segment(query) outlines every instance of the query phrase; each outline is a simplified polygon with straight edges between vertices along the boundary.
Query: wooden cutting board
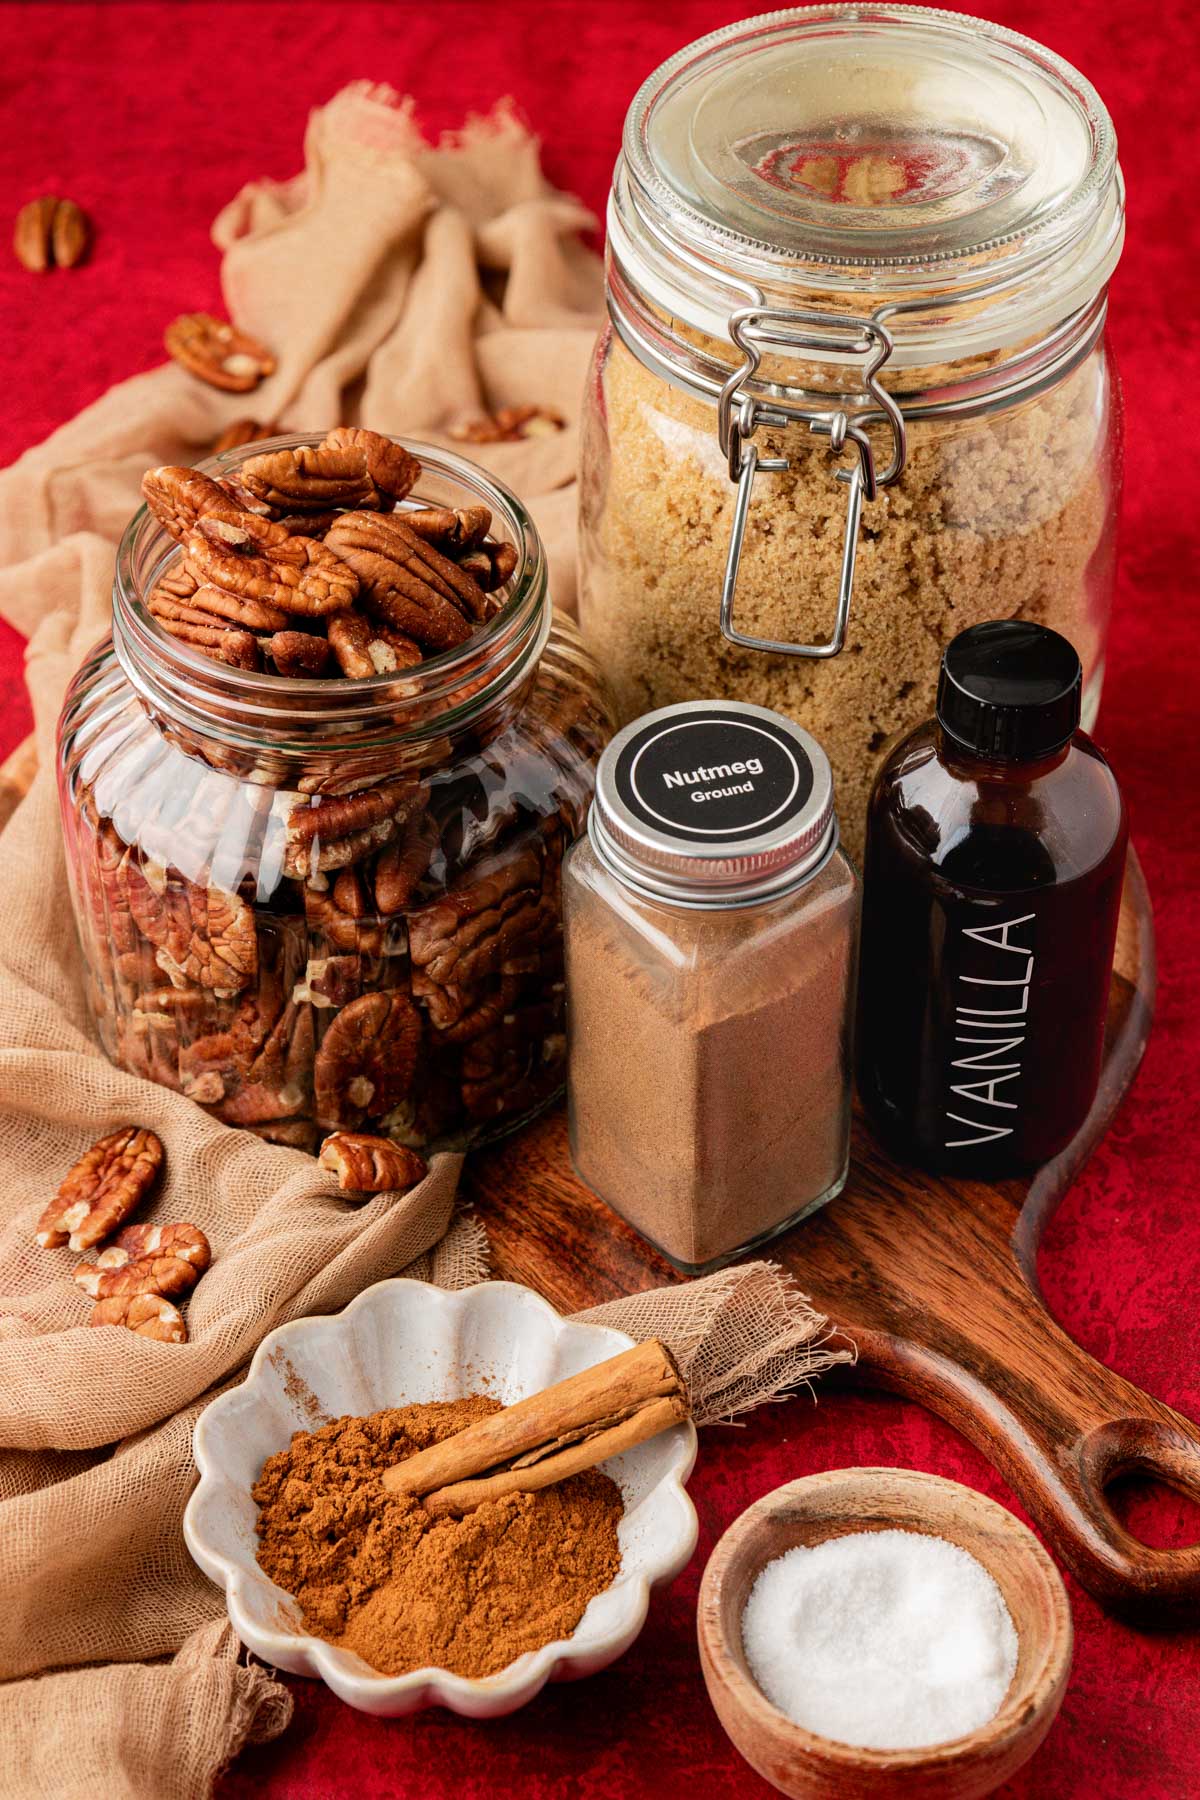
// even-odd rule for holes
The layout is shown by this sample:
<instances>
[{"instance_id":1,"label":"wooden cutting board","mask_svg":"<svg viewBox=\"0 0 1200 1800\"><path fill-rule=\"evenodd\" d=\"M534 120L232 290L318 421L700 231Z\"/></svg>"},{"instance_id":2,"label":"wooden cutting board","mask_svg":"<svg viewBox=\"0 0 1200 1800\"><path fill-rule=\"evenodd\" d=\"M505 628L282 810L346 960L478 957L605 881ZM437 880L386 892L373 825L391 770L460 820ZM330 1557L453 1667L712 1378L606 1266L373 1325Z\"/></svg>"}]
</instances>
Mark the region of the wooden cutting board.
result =
<instances>
[{"instance_id":1,"label":"wooden cutting board","mask_svg":"<svg viewBox=\"0 0 1200 1800\"><path fill-rule=\"evenodd\" d=\"M1200 1430L1101 1365L1077 1346L1049 1317L1037 1287L1037 1245L1053 1209L1107 1128L1140 1063L1152 1019L1155 974L1152 915L1140 868L1131 853L1110 1000L1104 1073L1096 1105L1076 1141L1032 1178L989 1184L931 1177L894 1162L857 1119L849 1183L840 1198L762 1251L790 1268L814 1303L852 1337L860 1355L849 1379L902 1392L934 1409L972 1440L1004 1475L1068 1567L1106 1606L1147 1616L1200 1615L1200 1547L1154 1550L1131 1537L1110 1507L1104 1489L1121 1473L1133 1470L1200 1492ZM487 1225L497 1277L524 1282L567 1312L683 1278L574 1177L561 1108L517 1136L469 1159L464 1186Z\"/></svg>"}]
</instances>

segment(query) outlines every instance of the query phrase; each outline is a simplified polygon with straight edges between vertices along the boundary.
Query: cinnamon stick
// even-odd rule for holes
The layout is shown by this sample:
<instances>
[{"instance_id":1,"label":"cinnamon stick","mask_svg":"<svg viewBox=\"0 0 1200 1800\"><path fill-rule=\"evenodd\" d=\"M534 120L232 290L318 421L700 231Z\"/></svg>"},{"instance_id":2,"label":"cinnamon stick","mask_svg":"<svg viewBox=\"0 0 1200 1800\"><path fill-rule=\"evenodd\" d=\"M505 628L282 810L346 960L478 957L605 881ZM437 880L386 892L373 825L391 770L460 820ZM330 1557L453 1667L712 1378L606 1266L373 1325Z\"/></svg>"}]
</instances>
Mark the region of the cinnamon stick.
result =
<instances>
[{"instance_id":1,"label":"cinnamon stick","mask_svg":"<svg viewBox=\"0 0 1200 1800\"><path fill-rule=\"evenodd\" d=\"M438 1514L461 1514L486 1501L514 1491L531 1491L553 1484L639 1444L689 1416L686 1393L672 1356L658 1340L650 1340L522 1400L384 1472L383 1484L392 1491L423 1497L428 1509Z\"/></svg>"}]
</instances>

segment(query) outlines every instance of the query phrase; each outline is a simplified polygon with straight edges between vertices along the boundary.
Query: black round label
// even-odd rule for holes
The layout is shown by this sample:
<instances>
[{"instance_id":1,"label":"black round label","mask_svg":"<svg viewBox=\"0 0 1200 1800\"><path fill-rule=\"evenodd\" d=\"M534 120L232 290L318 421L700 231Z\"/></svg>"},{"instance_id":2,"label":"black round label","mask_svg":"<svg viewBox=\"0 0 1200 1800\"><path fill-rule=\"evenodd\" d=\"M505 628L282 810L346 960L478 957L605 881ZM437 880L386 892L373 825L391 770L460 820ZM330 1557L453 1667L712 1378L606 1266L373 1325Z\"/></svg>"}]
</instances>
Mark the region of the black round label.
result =
<instances>
[{"instance_id":1,"label":"black round label","mask_svg":"<svg viewBox=\"0 0 1200 1800\"><path fill-rule=\"evenodd\" d=\"M708 710L647 723L623 748L614 771L614 785L619 799L638 822L679 839L702 842L755 838L785 826L801 812L813 790L813 768L802 748L783 730L771 723Z\"/></svg>"}]
</instances>

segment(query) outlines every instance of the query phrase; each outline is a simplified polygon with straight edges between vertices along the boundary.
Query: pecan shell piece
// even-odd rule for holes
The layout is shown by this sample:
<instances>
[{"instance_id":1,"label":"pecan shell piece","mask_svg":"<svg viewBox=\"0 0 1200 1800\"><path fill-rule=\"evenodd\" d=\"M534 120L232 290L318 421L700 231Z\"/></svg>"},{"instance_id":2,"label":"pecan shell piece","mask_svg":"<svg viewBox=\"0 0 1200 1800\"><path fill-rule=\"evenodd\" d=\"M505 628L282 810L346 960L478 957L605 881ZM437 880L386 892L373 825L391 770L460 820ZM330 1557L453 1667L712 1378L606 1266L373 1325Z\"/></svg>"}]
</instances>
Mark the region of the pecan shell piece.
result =
<instances>
[{"instance_id":1,"label":"pecan shell piece","mask_svg":"<svg viewBox=\"0 0 1200 1800\"><path fill-rule=\"evenodd\" d=\"M36 1230L36 1241L45 1248L68 1244L76 1252L88 1249L115 1231L140 1203L156 1180L164 1161L163 1146L157 1135L148 1129L130 1126L104 1136L67 1173L55 1199L45 1208Z\"/></svg>"},{"instance_id":2,"label":"pecan shell piece","mask_svg":"<svg viewBox=\"0 0 1200 1800\"><path fill-rule=\"evenodd\" d=\"M98 1301L89 1320L89 1326L113 1325L122 1326L139 1335L164 1343L181 1344L187 1342L187 1329L182 1316L176 1307L159 1293L127 1294Z\"/></svg>"},{"instance_id":3,"label":"pecan shell piece","mask_svg":"<svg viewBox=\"0 0 1200 1800\"><path fill-rule=\"evenodd\" d=\"M425 1162L416 1152L385 1137L345 1132L339 1132L327 1137L322 1145L318 1159L320 1166L336 1174L342 1191L371 1194L388 1191L405 1191L423 1180L428 1171Z\"/></svg>"},{"instance_id":4,"label":"pecan shell piece","mask_svg":"<svg viewBox=\"0 0 1200 1800\"><path fill-rule=\"evenodd\" d=\"M181 315L167 327L163 340L168 354L187 371L210 385L229 392L249 392L276 369L275 359L264 346L229 323L202 312Z\"/></svg>"},{"instance_id":5,"label":"pecan shell piece","mask_svg":"<svg viewBox=\"0 0 1200 1800\"><path fill-rule=\"evenodd\" d=\"M408 1096L415 1072L422 1034L420 1018L409 996L396 989L370 993L349 1003L332 1019L318 1050L313 1074L318 1118L328 1126L354 1128L367 1118L383 1117Z\"/></svg>"}]
</instances>

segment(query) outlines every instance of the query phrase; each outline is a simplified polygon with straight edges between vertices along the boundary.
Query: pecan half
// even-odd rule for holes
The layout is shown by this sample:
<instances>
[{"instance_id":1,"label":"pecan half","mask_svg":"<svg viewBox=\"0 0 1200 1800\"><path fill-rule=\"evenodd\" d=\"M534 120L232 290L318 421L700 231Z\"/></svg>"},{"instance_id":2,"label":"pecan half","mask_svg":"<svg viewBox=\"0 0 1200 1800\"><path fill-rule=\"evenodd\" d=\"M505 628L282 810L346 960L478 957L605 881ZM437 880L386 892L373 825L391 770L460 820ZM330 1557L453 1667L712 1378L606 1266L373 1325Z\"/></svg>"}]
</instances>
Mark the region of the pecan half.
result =
<instances>
[{"instance_id":1,"label":"pecan half","mask_svg":"<svg viewBox=\"0 0 1200 1800\"><path fill-rule=\"evenodd\" d=\"M291 614L316 616L347 609L358 593L358 578L345 562L316 539L290 535L274 522L243 515L238 523L203 516L184 540L188 566L202 580L226 591L269 603ZM283 542L265 539L265 532L281 532Z\"/></svg>"},{"instance_id":2,"label":"pecan half","mask_svg":"<svg viewBox=\"0 0 1200 1800\"><path fill-rule=\"evenodd\" d=\"M535 1002L526 1017L520 1012L507 1018L491 1032L473 1041L464 1051L462 1069L462 1098L467 1113L476 1120L521 1114L541 1103L563 1080L566 1046L563 1033L546 1033L546 1008Z\"/></svg>"},{"instance_id":3,"label":"pecan half","mask_svg":"<svg viewBox=\"0 0 1200 1800\"><path fill-rule=\"evenodd\" d=\"M141 934L158 949L157 962L173 983L194 984L228 995L245 989L254 979L257 967L257 939L253 909L238 896L214 887L201 888L171 870L159 877L149 864L139 865L131 859L125 864L124 879L130 912Z\"/></svg>"},{"instance_id":4,"label":"pecan half","mask_svg":"<svg viewBox=\"0 0 1200 1800\"><path fill-rule=\"evenodd\" d=\"M370 909L362 883L355 869L346 868L339 871L331 887L325 892L309 883L304 886L305 913L310 933L322 936L342 951L376 955L382 949L383 931L378 922L370 919Z\"/></svg>"},{"instance_id":5,"label":"pecan half","mask_svg":"<svg viewBox=\"0 0 1200 1800\"><path fill-rule=\"evenodd\" d=\"M96 816L90 794L84 805L84 815L93 824L94 836L93 868L98 888L91 893L93 923L101 942L107 940L117 958L135 953L139 942L137 930L130 914L126 883L129 852L110 820Z\"/></svg>"},{"instance_id":6,"label":"pecan half","mask_svg":"<svg viewBox=\"0 0 1200 1800\"><path fill-rule=\"evenodd\" d=\"M425 812L406 824L399 840L387 846L378 858L374 874L374 898L377 911L387 918L407 909L428 869L440 841L440 834L434 820Z\"/></svg>"},{"instance_id":7,"label":"pecan half","mask_svg":"<svg viewBox=\"0 0 1200 1800\"><path fill-rule=\"evenodd\" d=\"M282 609L261 600L239 593L234 593L210 584L198 585L190 600L192 606L212 616L256 633L273 633L290 629L292 623L291 616Z\"/></svg>"},{"instance_id":8,"label":"pecan half","mask_svg":"<svg viewBox=\"0 0 1200 1800\"><path fill-rule=\"evenodd\" d=\"M72 268L84 259L90 246L91 228L89 218L75 202L51 196L43 196L28 203L18 211L14 227L13 246L17 259L28 271L41 273L53 267Z\"/></svg>"},{"instance_id":9,"label":"pecan half","mask_svg":"<svg viewBox=\"0 0 1200 1800\"><path fill-rule=\"evenodd\" d=\"M428 650L438 651L455 647L470 637L472 625L486 619L489 603L475 579L406 526L399 517L375 513L345 513L333 523L325 541L359 576L364 597L374 613Z\"/></svg>"},{"instance_id":10,"label":"pecan half","mask_svg":"<svg viewBox=\"0 0 1200 1800\"><path fill-rule=\"evenodd\" d=\"M407 994L396 990L373 992L349 1003L330 1023L316 1056L314 1083L318 1118L327 1125L354 1128L367 1117L376 1118L385 1114L407 1097L415 1073L421 1038L420 1017Z\"/></svg>"},{"instance_id":11,"label":"pecan half","mask_svg":"<svg viewBox=\"0 0 1200 1800\"><path fill-rule=\"evenodd\" d=\"M449 435L457 441L479 444L510 442L542 436L551 436L565 429L566 420L560 414L550 409L532 405L511 405L501 408L495 413L472 420L450 431Z\"/></svg>"},{"instance_id":12,"label":"pecan half","mask_svg":"<svg viewBox=\"0 0 1200 1800\"><path fill-rule=\"evenodd\" d=\"M221 455L227 452L277 435L279 428L273 424L263 424L251 418L242 418L231 422L211 445L211 455Z\"/></svg>"},{"instance_id":13,"label":"pecan half","mask_svg":"<svg viewBox=\"0 0 1200 1800\"><path fill-rule=\"evenodd\" d=\"M310 1096L314 1038L311 1007L285 997L277 973L264 970L257 991L244 995L230 1024L192 1042L180 1052L179 1067L184 1092L230 1124L249 1124L296 1116Z\"/></svg>"},{"instance_id":14,"label":"pecan half","mask_svg":"<svg viewBox=\"0 0 1200 1800\"><path fill-rule=\"evenodd\" d=\"M491 512L486 506L477 505L457 510L438 507L407 510L401 515L404 525L423 539L459 560L459 553L473 550L484 541L491 524Z\"/></svg>"},{"instance_id":15,"label":"pecan half","mask_svg":"<svg viewBox=\"0 0 1200 1800\"><path fill-rule=\"evenodd\" d=\"M199 585L196 579L181 560L175 562L164 572L150 593L150 601L157 597L181 603L193 601Z\"/></svg>"},{"instance_id":16,"label":"pecan half","mask_svg":"<svg viewBox=\"0 0 1200 1800\"><path fill-rule=\"evenodd\" d=\"M411 780L383 784L340 797L314 796L310 804L297 806L287 818L284 870L290 877L310 879L315 872L348 867L381 846L426 804L428 791L424 784Z\"/></svg>"},{"instance_id":17,"label":"pecan half","mask_svg":"<svg viewBox=\"0 0 1200 1800\"><path fill-rule=\"evenodd\" d=\"M165 632L210 657L231 666L251 670L260 667L259 641L253 633L222 620L194 605L178 602L156 588L148 598L147 608Z\"/></svg>"},{"instance_id":18,"label":"pecan half","mask_svg":"<svg viewBox=\"0 0 1200 1800\"><path fill-rule=\"evenodd\" d=\"M474 866L438 900L409 915L409 945L413 968L413 992L427 1002L433 1024L441 1031L455 1025L480 1000L479 984L492 975L523 972L523 964L532 957L536 962L544 946L560 931L556 894L547 891L546 857L537 843L524 842Z\"/></svg>"},{"instance_id":19,"label":"pecan half","mask_svg":"<svg viewBox=\"0 0 1200 1800\"><path fill-rule=\"evenodd\" d=\"M502 586L510 579L516 568L518 559L516 547L509 543L495 543L488 540L459 559L460 568L471 575L485 593L490 594Z\"/></svg>"},{"instance_id":20,"label":"pecan half","mask_svg":"<svg viewBox=\"0 0 1200 1800\"><path fill-rule=\"evenodd\" d=\"M92 1326L113 1325L122 1326L137 1334L161 1342L179 1344L187 1342L186 1325L178 1309L159 1293L144 1293L124 1295L98 1301L88 1322Z\"/></svg>"},{"instance_id":21,"label":"pecan half","mask_svg":"<svg viewBox=\"0 0 1200 1800\"><path fill-rule=\"evenodd\" d=\"M375 622L352 610L331 615L327 627L329 644L343 674L349 678L360 679L416 666L423 660L423 651L413 640L388 625Z\"/></svg>"},{"instance_id":22,"label":"pecan half","mask_svg":"<svg viewBox=\"0 0 1200 1800\"><path fill-rule=\"evenodd\" d=\"M325 638L294 630L279 630L263 642L262 647L266 655L274 662L276 671L283 677L316 677L324 674L332 657L331 645Z\"/></svg>"},{"instance_id":23,"label":"pecan half","mask_svg":"<svg viewBox=\"0 0 1200 1800\"><path fill-rule=\"evenodd\" d=\"M134 1211L156 1180L165 1158L162 1143L152 1130L129 1126L104 1136L70 1169L53 1201L45 1208L36 1230L36 1241L45 1248L69 1244L74 1251L86 1250L113 1232Z\"/></svg>"},{"instance_id":24,"label":"pecan half","mask_svg":"<svg viewBox=\"0 0 1200 1800\"><path fill-rule=\"evenodd\" d=\"M83 1263L74 1271L73 1280L94 1299L152 1293L171 1298L191 1290L211 1261L211 1250L206 1236L191 1223L164 1226L134 1227L122 1234L117 1248L103 1252L95 1264Z\"/></svg>"},{"instance_id":25,"label":"pecan half","mask_svg":"<svg viewBox=\"0 0 1200 1800\"><path fill-rule=\"evenodd\" d=\"M276 369L275 358L261 344L229 323L202 312L180 315L167 329L163 338L168 354L187 371L214 387L231 392L249 392Z\"/></svg>"},{"instance_id":26,"label":"pecan half","mask_svg":"<svg viewBox=\"0 0 1200 1800\"><path fill-rule=\"evenodd\" d=\"M245 511L222 485L198 469L183 466L165 465L147 471L141 482L142 492L150 511L176 540L182 542L202 518L221 519L233 525L245 524ZM281 527L273 527L270 533L264 535L264 543L283 542L287 535Z\"/></svg>"},{"instance_id":27,"label":"pecan half","mask_svg":"<svg viewBox=\"0 0 1200 1800\"><path fill-rule=\"evenodd\" d=\"M135 1006L131 1011L118 1013L116 1021L115 1057L120 1066L133 1073L177 1091L180 1086L178 1070L179 1031L176 1019L160 1012L146 1012Z\"/></svg>"},{"instance_id":28,"label":"pecan half","mask_svg":"<svg viewBox=\"0 0 1200 1800\"><path fill-rule=\"evenodd\" d=\"M209 1267L212 1259L211 1247L205 1233L194 1224L187 1221L165 1224L137 1224L125 1227L117 1236L113 1246L100 1253L96 1263L103 1268L120 1267L129 1260L157 1254L167 1255L188 1262L196 1270L196 1278Z\"/></svg>"},{"instance_id":29,"label":"pecan half","mask_svg":"<svg viewBox=\"0 0 1200 1800\"><path fill-rule=\"evenodd\" d=\"M341 507L379 508L408 493L420 473L420 463L401 447L382 435L360 428L348 427L333 429L319 445L267 452L246 460L238 470L238 483L255 499L272 508L289 512L322 512Z\"/></svg>"},{"instance_id":30,"label":"pecan half","mask_svg":"<svg viewBox=\"0 0 1200 1800\"><path fill-rule=\"evenodd\" d=\"M423 1180L428 1171L424 1160L412 1150L383 1137L348 1133L334 1133L323 1142L318 1159L320 1166L337 1174L339 1186L343 1191L365 1193L407 1190Z\"/></svg>"},{"instance_id":31,"label":"pecan half","mask_svg":"<svg viewBox=\"0 0 1200 1800\"><path fill-rule=\"evenodd\" d=\"M314 1152L321 1131L315 1122L305 1119L288 1119L247 1125L245 1128L267 1143L292 1148L306 1152Z\"/></svg>"}]
</instances>

